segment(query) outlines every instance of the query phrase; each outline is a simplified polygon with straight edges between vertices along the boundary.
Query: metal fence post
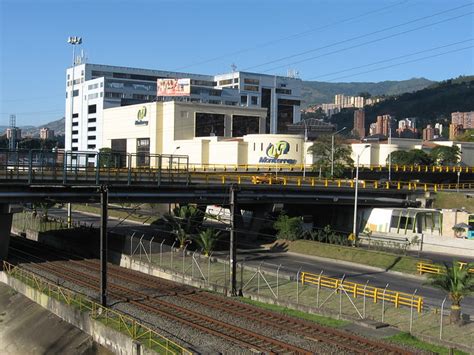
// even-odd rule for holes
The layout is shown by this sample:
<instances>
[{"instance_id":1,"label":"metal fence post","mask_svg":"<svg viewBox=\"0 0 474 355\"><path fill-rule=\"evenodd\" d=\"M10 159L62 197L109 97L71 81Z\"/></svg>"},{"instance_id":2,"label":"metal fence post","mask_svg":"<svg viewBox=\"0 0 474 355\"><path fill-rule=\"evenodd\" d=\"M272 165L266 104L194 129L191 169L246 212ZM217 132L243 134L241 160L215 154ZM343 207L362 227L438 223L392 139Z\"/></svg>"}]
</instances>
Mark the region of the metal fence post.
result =
<instances>
[{"instance_id":1,"label":"metal fence post","mask_svg":"<svg viewBox=\"0 0 474 355\"><path fill-rule=\"evenodd\" d=\"M345 277L345 273L341 279L341 282L339 284L339 288L338 286L339 292L339 319L341 319L342 315L342 298L343 288L343 284Z\"/></svg>"},{"instance_id":2,"label":"metal fence post","mask_svg":"<svg viewBox=\"0 0 474 355\"><path fill-rule=\"evenodd\" d=\"M191 270L191 274L193 280L194 278L194 263L196 262L195 257L195 255L197 251L196 249L192 255Z\"/></svg>"},{"instance_id":3,"label":"metal fence post","mask_svg":"<svg viewBox=\"0 0 474 355\"><path fill-rule=\"evenodd\" d=\"M321 270L321 271L318 278L317 292L316 297L316 305L318 309L319 307L319 296L321 285L321 279L323 272L323 270Z\"/></svg>"},{"instance_id":4,"label":"metal fence post","mask_svg":"<svg viewBox=\"0 0 474 355\"><path fill-rule=\"evenodd\" d=\"M296 291L296 303L299 304L299 284L300 278L299 278L301 270L302 270L302 268L301 266L298 270L296 280L296 286L297 284Z\"/></svg>"},{"instance_id":5,"label":"metal fence post","mask_svg":"<svg viewBox=\"0 0 474 355\"><path fill-rule=\"evenodd\" d=\"M145 235L146 234L142 234L142 235L139 241L139 260L141 264L142 256L142 251L143 245L142 241Z\"/></svg>"},{"instance_id":6,"label":"metal fence post","mask_svg":"<svg viewBox=\"0 0 474 355\"><path fill-rule=\"evenodd\" d=\"M185 267L185 263L186 253L186 249L188 245L185 245L184 250L183 248L183 252L182 267L183 279L184 281Z\"/></svg>"},{"instance_id":7,"label":"metal fence post","mask_svg":"<svg viewBox=\"0 0 474 355\"><path fill-rule=\"evenodd\" d=\"M282 265L280 264L277 269L276 275L277 279L276 291L277 299L279 298L279 271Z\"/></svg>"},{"instance_id":8,"label":"metal fence post","mask_svg":"<svg viewBox=\"0 0 474 355\"><path fill-rule=\"evenodd\" d=\"M412 295L412 300L410 310L410 322L409 329L410 335L412 331L413 319L413 306L415 294L417 293L417 289L415 289L414 293Z\"/></svg>"},{"instance_id":9,"label":"metal fence post","mask_svg":"<svg viewBox=\"0 0 474 355\"><path fill-rule=\"evenodd\" d=\"M447 297L445 297L443 301L441 306L440 323L440 330L439 339L442 340L443 324L443 319L444 305L447 299Z\"/></svg>"},{"instance_id":10,"label":"metal fence post","mask_svg":"<svg viewBox=\"0 0 474 355\"><path fill-rule=\"evenodd\" d=\"M162 258L163 244L165 241L165 240L164 238L160 245L160 260L159 264L161 268L162 265Z\"/></svg>"},{"instance_id":11,"label":"metal fence post","mask_svg":"<svg viewBox=\"0 0 474 355\"><path fill-rule=\"evenodd\" d=\"M137 233L135 232L131 235L130 240L130 244L131 242L130 247L130 268L132 268L132 264L133 252L133 241L134 235Z\"/></svg>"},{"instance_id":12,"label":"metal fence post","mask_svg":"<svg viewBox=\"0 0 474 355\"><path fill-rule=\"evenodd\" d=\"M173 256L174 250L173 252L174 246L176 243L176 241L172 244L170 253L171 257L171 263L170 268L172 271L173 267Z\"/></svg>"},{"instance_id":13,"label":"metal fence post","mask_svg":"<svg viewBox=\"0 0 474 355\"><path fill-rule=\"evenodd\" d=\"M383 323L384 319L385 305L385 297L386 291L389 285L389 283L387 283L384 289L382 297L382 316L381 320Z\"/></svg>"},{"instance_id":14,"label":"metal fence post","mask_svg":"<svg viewBox=\"0 0 474 355\"><path fill-rule=\"evenodd\" d=\"M210 282L210 270L211 262L212 254L214 253L211 253L208 258L208 272L207 283L209 286Z\"/></svg>"},{"instance_id":15,"label":"metal fence post","mask_svg":"<svg viewBox=\"0 0 474 355\"><path fill-rule=\"evenodd\" d=\"M364 287L363 308L363 317L365 320L366 316L366 291L369 281L368 279Z\"/></svg>"}]
</instances>

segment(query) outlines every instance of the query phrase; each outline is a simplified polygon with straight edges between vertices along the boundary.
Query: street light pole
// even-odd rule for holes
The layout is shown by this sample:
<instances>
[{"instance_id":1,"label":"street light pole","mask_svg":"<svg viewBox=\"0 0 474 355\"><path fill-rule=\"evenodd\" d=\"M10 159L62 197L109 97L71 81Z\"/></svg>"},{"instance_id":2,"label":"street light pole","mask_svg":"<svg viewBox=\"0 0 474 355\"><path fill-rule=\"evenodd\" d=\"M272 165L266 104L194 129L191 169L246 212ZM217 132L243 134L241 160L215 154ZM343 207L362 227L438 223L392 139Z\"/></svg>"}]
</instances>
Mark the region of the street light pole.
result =
<instances>
[{"instance_id":1,"label":"street light pole","mask_svg":"<svg viewBox=\"0 0 474 355\"><path fill-rule=\"evenodd\" d=\"M334 174L334 139L335 135L336 135L341 132L345 130L348 127L343 127L342 129L338 131L331 135L331 178L333 178Z\"/></svg>"},{"instance_id":2,"label":"street light pole","mask_svg":"<svg viewBox=\"0 0 474 355\"><path fill-rule=\"evenodd\" d=\"M388 142L389 148L388 146L389 151L388 160L388 180L391 181L391 140L392 136L391 123L391 116L389 119L389 137Z\"/></svg>"},{"instance_id":3,"label":"street light pole","mask_svg":"<svg viewBox=\"0 0 474 355\"><path fill-rule=\"evenodd\" d=\"M69 36L67 42L71 44L73 49L72 64L72 81L70 97L71 102L70 106L71 120L71 126L74 116L73 117L74 98L74 91L75 57L75 46L82 44L82 38L75 36ZM67 225L70 229L72 225L72 204L68 202L67 207ZM67 153L65 157L67 165ZM71 155L71 161L72 159L72 153Z\"/></svg>"},{"instance_id":4,"label":"street light pole","mask_svg":"<svg viewBox=\"0 0 474 355\"><path fill-rule=\"evenodd\" d=\"M304 163L303 170L303 177L305 180L306 174L306 154L307 156L306 147L306 143L308 139L307 124L306 120L303 120L305 129L304 133L304 137L303 152L303 165Z\"/></svg>"},{"instance_id":5,"label":"street light pole","mask_svg":"<svg viewBox=\"0 0 474 355\"><path fill-rule=\"evenodd\" d=\"M370 147L370 145L368 144L364 146L364 147L358 155L357 153L356 165L355 186L354 207L353 231L352 233L355 239L357 237L357 233L356 235L357 229L357 215L358 195L358 181L359 167L359 163L360 157L366 148Z\"/></svg>"}]
</instances>

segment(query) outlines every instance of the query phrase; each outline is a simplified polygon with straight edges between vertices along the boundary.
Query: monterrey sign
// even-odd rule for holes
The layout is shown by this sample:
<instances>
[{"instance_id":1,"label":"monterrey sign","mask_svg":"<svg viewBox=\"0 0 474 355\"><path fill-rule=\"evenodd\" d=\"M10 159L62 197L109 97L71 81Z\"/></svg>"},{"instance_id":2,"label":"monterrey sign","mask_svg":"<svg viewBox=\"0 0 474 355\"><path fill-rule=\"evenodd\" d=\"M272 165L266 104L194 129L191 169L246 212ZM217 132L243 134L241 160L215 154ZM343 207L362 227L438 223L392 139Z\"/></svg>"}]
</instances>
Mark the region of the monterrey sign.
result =
<instances>
[{"instance_id":1,"label":"monterrey sign","mask_svg":"<svg viewBox=\"0 0 474 355\"><path fill-rule=\"evenodd\" d=\"M282 140L277 142L276 144L269 143L269 144L266 150L266 156L260 158L258 163L271 163L292 164L296 164L297 160L295 159L280 159L280 156L288 154L290 151L290 143Z\"/></svg>"}]
</instances>

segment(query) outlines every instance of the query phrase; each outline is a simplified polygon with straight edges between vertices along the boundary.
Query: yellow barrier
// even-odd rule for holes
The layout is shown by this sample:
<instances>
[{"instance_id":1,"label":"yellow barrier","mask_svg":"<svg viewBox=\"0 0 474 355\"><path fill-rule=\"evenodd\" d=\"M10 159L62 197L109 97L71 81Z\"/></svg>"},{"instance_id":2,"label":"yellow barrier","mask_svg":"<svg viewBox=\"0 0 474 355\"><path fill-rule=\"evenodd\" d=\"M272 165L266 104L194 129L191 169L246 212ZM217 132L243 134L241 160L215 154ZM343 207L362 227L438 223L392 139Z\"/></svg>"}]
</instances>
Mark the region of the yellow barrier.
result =
<instances>
[{"instance_id":1,"label":"yellow barrier","mask_svg":"<svg viewBox=\"0 0 474 355\"><path fill-rule=\"evenodd\" d=\"M443 267L442 267L438 265L419 262L418 264L417 262L417 271L420 275L425 273L434 274L441 274L443 271ZM469 264L465 262L464 262L458 262L459 268L463 268L465 266ZM474 268L471 268L467 271L470 273L474 273Z\"/></svg>"},{"instance_id":2,"label":"yellow barrier","mask_svg":"<svg viewBox=\"0 0 474 355\"><path fill-rule=\"evenodd\" d=\"M119 331L126 334L135 340L140 340L144 345L157 352L163 354L193 354L191 352L150 328L138 322L134 319L115 310L103 306L95 302L90 300L84 296L62 287L54 284L30 272L13 265L3 260L3 269L6 273L28 285L53 298L59 301L78 308L81 312L84 311L89 312L90 317L105 323L106 325L110 324Z\"/></svg>"},{"instance_id":3,"label":"yellow barrier","mask_svg":"<svg viewBox=\"0 0 474 355\"><path fill-rule=\"evenodd\" d=\"M346 281L341 282L341 279L332 278L321 275L303 272L301 274L301 282L303 286L305 283L327 288L343 290L354 297L363 296L373 299L373 302L376 303L383 300L394 304L396 308L402 306L415 307L418 313L422 312L423 304L423 297L395 291L365 285Z\"/></svg>"}]
</instances>

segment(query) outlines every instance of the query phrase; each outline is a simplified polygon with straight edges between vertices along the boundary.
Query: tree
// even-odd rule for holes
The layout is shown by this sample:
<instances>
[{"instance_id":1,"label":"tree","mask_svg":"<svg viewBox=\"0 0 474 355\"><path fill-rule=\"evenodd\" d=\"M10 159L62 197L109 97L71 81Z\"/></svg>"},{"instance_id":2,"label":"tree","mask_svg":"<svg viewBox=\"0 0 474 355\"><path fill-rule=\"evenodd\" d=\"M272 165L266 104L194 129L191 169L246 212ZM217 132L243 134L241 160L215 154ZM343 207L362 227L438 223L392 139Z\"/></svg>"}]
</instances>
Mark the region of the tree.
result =
<instances>
[{"instance_id":1,"label":"tree","mask_svg":"<svg viewBox=\"0 0 474 355\"><path fill-rule=\"evenodd\" d=\"M469 142L474 142L474 129L468 129L462 134L455 137L456 141ZM446 129L445 131L447 131Z\"/></svg>"},{"instance_id":2,"label":"tree","mask_svg":"<svg viewBox=\"0 0 474 355\"><path fill-rule=\"evenodd\" d=\"M430 165L432 162L431 158L428 154L423 151L419 149L413 149L409 151L396 151L391 154L391 163L401 165ZM388 162L388 156L387 158L387 164Z\"/></svg>"},{"instance_id":3,"label":"tree","mask_svg":"<svg viewBox=\"0 0 474 355\"><path fill-rule=\"evenodd\" d=\"M277 231L277 239L283 239L290 240L290 241L299 239L302 235L303 231L302 226L302 221L300 217L290 217L283 212L274 223L273 226Z\"/></svg>"},{"instance_id":4,"label":"tree","mask_svg":"<svg viewBox=\"0 0 474 355\"><path fill-rule=\"evenodd\" d=\"M367 99L371 97L371 94L368 92L361 92L356 96L360 96L364 98L365 99Z\"/></svg>"},{"instance_id":5,"label":"tree","mask_svg":"<svg viewBox=\"0 0 474 355\"><path fill-rule=\"evenodd\" d=\"M474 264L469 264L459 268L458 262L454 261L452 267L445 263L444 268L445 268L444 272L437 274L431 276L429 281L432 286L439 288L447 292L451 303L450 322L458 325L462 325L461 314L461 303L462 299L474 291L474 274L470 273L469 269L474 267Z\"/></svg>"},{"instance_id":6,"label":"tree","mask_svg":"<svg viewBox=\"0 0 474 355\"><path fill-rule=\"evenodd\" d=\"M107 148L103 148L99 149L99 167L106 168L119 168L121 165L121 158L120 153L115 152L110 148L105 147Z\"/></svg>"},{"instance_id":7,"label":"tree","mask_svg":"<svg viewBox=\"0 0 474 355\"><path fill-rule=\"evenodd\" d=\"M171 227L176 237L180 244L180 248L183 248L187 241L197 232L202 221L203 216L203 212L196 207L191 205L183 205L185 206L180 206L173 209L173 214L166 214L162 217Z\"/></svg>"},{"instance_id":8,"label":"tree","mask_svg":"<svg viewBox=\"0 0 474 355\"><path fill-rule=\"evenodd\" d=\"M313 155L313 163L317 168L321 167L322 174L326 177L330 177L331 170L332 146L331 135L326 135L321 137L309 148L309 152ZM353 166L354 161L351 157L351 148L345 144L343 142L342 138L335 136L334 149L334 177L339 177L343 175L345 169Z\"/></svg>"},{"instance_id":9,"label":"tree","mask_svg":"<svg viewBox=\"0 0 474 355\"><path fill-rule=\"evenodd\" d=\"M461 154L460 150L458 146L450 146L452 147L444 146L437 146L431 150L430 155L431 159L435 164L440 166L447 165L452 165L458 163L460 159Z\"/></svg>"},{"instance_id":10,"label":"tree","mask_svg":"<svg viewBox=\"0 0 474 355\"><path fill-rule=\"evenodd\" d=\"M41 219L44 221L48 221L48 210L56 204L53 202L38 202L33 204L33 215L36 216L37 210L37 209L41 209L42 210L42 214Z\"/></svg>"},{"instance_id":11,"label":"tree","mask_svg":"<svg viewBox=\"0 0 474 355\"><path fill-rule=\"evenodd\" d=\"M218 230L217 232L212 228L207 228L207 229L200 232L199 233L196 239L197 244L202 248L204 253L206 257L210 255L210 254L213 250L220 236L220 232Z\"/></svg>"}]
</instances>

